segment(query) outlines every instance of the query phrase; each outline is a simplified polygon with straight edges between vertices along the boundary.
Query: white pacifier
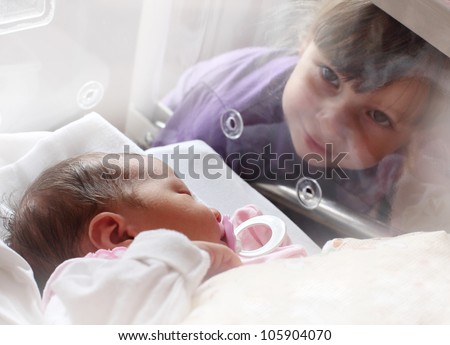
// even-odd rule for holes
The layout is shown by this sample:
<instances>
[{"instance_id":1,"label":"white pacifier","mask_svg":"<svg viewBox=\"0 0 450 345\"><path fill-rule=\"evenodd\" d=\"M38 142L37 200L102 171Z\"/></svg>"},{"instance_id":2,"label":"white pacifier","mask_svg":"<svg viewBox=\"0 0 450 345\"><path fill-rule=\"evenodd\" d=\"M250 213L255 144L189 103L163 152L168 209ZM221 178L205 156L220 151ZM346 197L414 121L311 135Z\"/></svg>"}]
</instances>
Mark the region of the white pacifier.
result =
<instances>
[{"instance_id":1,"label":"white pacifier","mask_svg":"<svg viewBox=\"0 0 450 345\"><path fill-rule=\"evenodd\" d=\"M261 247L257 249L251 250L244 250L242 249L238 250L238 254L245 257L254 257L269 253L271 252L280 246L284 239L286 234L286 226L284 222L279 218L274 216L268 215L261 215L249 219L240 224L239 226L234 229L234 234L236 238L237 245L236 248L242 248L240 244L239 238L239 234L248 228L255 225L263 225L268 226L271 230L272 234L269 240Z\"/></svg>"}]
</instances>

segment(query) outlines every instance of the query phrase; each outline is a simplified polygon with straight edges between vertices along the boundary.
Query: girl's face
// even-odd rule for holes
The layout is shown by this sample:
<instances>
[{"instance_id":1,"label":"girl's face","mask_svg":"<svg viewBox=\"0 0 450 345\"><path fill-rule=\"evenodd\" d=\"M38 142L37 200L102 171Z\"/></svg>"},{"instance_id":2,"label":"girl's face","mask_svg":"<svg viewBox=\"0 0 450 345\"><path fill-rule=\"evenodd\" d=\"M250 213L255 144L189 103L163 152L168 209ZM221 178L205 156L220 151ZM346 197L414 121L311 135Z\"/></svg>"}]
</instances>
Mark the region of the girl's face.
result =
<instances>
[{"instance_id":1,"label":"girl's face","mask_svg":"<svg viewBox=\"0 0 450 345\"><path fill-rule=\"evenodd\" d=\"M139 207L129 208L125 211L128 220L138 232L146 230L163 229L175 230L184 234L191 240L198 241L204 241L225 244L221 239L223 236L223 230L220 223L221 217L220 213L216 210L208 207L193 197L190 191L184 183L176 176L172 170L159 160L153 159L148 168L146 163L146 169L150 169L150 175L145 169L145 180L138 187L137 193L145 206L143 208ZM151 159L151 155L145 158Z\"/></svg>"},{"instance_id":2,"label":"girl's face","mask_svg":"<svg viewBox=\"0 0 450 345\"><path fill-rule=\"evenodd\" d=\"M341 168L356 169L364 169L374 166L385 156L397 150L407 143L414 129L414 123L423 111L428 98L429 88L426 84L414 79L395 81L379 89L364 93L356 93L352 87L352 83L346 80L334 70L333 66L320 52L314 43L309 42L286 85L283 95L283 109L295 149L298 155L306 159L308 154L314 165L330 167L334 157L342 153L346 156L341 160L336 160Z\"/></svg>"}]
</instances>

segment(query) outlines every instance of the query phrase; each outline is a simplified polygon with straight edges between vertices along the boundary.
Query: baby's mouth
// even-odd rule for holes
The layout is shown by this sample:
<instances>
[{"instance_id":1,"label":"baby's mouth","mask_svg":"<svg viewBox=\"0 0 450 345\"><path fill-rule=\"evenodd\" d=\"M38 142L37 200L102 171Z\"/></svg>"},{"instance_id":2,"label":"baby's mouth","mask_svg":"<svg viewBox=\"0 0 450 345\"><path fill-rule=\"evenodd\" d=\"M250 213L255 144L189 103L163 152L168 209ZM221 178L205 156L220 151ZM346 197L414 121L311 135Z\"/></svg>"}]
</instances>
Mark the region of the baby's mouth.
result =
<instances>
[{"instance_id":1,"label":"baby's mouth","mask_svg":"<svg viewBox=\"0 0 450 345\"><path fill-rule=\"evenodd\" d=\"M225 242L229 248L233 250L234 252L236 249L236 238L234 232L234 228L229 216L225 215L223 215L220 223L219 223L222 234L221 235L221 241Z\"/></svg>"}]
</instances>

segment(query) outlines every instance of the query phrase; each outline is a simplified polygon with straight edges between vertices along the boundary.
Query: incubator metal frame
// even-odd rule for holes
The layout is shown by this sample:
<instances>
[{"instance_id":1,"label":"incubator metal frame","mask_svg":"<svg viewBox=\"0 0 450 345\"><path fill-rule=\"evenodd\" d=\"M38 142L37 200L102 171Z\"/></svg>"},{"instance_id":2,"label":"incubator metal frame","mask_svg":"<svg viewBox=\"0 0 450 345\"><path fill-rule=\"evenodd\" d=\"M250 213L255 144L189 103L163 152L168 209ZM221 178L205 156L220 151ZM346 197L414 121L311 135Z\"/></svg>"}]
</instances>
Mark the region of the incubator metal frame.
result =
<instances>
[{"instance_id":1,"label":"incubator metal frame","mask_svg":"<svg viewBox=\"0 0 450 345\"><path fill-rule=\"evenodd\" d=\"M316 208L308 209L300 204L297 191L291 187L278 184L258 183L251 184L254 188L273 202L285 206L298 214L309 218L315 222L328 228L335 232L336 237L371 238L386 236L390 230L386 225L371 218L355 212L331 200L322 197Z\"/></svg>"}]
</instances>

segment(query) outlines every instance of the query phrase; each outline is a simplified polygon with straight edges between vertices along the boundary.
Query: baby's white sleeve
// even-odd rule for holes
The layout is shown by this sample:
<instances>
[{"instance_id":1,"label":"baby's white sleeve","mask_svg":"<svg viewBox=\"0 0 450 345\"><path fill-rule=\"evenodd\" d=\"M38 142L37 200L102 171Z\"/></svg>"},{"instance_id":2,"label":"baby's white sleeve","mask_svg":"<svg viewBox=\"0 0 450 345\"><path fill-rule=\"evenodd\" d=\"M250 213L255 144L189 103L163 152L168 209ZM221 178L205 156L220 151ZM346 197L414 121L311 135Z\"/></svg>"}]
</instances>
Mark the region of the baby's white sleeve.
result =
<instances>
[{"instance_id":1,"label":"baby's white sleeve","mask_svg":"<svg viewBox=\"0 0 450 345\"><path fill-rule=\"evenodd\" d=\"M57 271L57 276L50 279L43 296L49 297L45 307L45 315L48 323L79 324L176 324L186 316L191 307L191 297L205 276L210 264L209 255L197 247L183 235L175 231L163 230L152 230L139 234L121 258L112 260L96 258L79 258L66 261L63 269Z\"/></svg>"}]
</instances>

